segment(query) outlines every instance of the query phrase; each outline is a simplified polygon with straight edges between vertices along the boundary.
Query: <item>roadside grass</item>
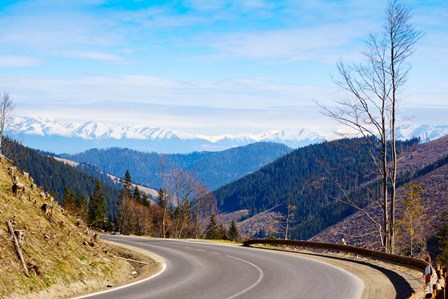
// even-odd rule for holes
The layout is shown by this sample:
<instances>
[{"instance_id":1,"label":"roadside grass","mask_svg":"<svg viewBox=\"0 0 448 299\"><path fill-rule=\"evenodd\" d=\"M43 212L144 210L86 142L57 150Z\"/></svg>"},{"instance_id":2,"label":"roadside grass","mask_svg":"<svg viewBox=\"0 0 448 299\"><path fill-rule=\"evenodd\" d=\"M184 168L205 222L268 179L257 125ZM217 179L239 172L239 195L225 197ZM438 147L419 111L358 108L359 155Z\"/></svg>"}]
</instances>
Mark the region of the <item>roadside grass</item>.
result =
<instances>
[{"instance_id":1,"label":"roadside grass","mask_svg":"<svg viewBox=\"0 0 448 299\"><path fill-rule=\"evenodd\" d=\"M73 216L63 214L62 208L49 198L45 199L40 197L41 189L31 189L32 180L17 171L18 180L25 185L25 192L19 199L12 194L12 180L7 169L12 165L3 158L0 163L0 274L0 298L21 297L33 292L39 292L58 284L65 285L82 281L106 279L114 275L122 269L125 262L114 260L106 253L106 245L100 242L93 243L94 233L84 227L77 227L74 223L77 219ZM12 222L15 230L22 230L24 234L22 249L25 260L29 267L30 277L26 277L23 269L14 247L11 236L6 224L7 219ZM54 204L53 221L46 217L40 207L44 204Z\"/></svg>"}]
</instances>

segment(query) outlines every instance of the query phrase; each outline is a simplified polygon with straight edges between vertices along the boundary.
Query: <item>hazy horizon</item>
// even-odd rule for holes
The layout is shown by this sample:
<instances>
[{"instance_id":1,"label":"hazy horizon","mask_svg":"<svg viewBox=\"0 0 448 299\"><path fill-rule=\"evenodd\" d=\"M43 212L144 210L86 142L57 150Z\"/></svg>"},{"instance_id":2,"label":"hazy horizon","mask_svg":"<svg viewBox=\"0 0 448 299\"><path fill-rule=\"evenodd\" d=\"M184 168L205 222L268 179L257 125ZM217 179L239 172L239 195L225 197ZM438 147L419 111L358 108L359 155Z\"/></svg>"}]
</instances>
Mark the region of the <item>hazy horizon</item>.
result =
<instances>
[{"instance_id":1,"label":"hazy horizon","mask_svg":"<svg viewBox=\"0 0 448 299\"><path fill-rule=\"evenodd\" d=\"M98 121L169 128L193 133L215 135L229 133L258 133L269 130L286 130L331 128L336 125L320 113L315 101L329 105L343 96L330 76L337 74L336 62L341 58L348 63L360 61L363 44L369 33L381 30L387 0L373 2L359 1L281 1L208 1L196 0L175 2L149 1L105 1L97 0L52 2L38 0L34 1L7 1L0 4L2 49L0 53L0 91L8 91L17 105L16 114L35 117L48 117L61 121ZM411 0L405 2L412 8L414 25L424 33L410 61L413 67L403 94L400 112L403 119L413 118L419 124L446 125L447 106L448 26L448 3L444 0L427 2Z\"/></svg>"}]
</instances>

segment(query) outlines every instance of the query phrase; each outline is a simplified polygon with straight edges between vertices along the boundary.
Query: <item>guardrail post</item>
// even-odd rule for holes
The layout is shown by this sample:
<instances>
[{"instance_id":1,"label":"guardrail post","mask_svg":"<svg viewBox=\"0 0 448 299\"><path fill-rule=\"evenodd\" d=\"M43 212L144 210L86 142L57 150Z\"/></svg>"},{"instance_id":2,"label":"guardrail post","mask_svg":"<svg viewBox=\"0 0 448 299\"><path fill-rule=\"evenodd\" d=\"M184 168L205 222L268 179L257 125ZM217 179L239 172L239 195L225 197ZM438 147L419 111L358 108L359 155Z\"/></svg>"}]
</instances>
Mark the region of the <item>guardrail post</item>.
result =
<instances>
[{"instance_id":1,"label":"guardrail post","mask_svg":"<svg viewBox=\"0 0 448 299\"><path fill-rule=\"evenodd\" d=\"M446 280L447 276L446 269L445 267L438 266L436 271L437 275L437 279L438 278L436 283L435 286L436 299L446 299L447 295Z\"/></svg>"}]
</instances>

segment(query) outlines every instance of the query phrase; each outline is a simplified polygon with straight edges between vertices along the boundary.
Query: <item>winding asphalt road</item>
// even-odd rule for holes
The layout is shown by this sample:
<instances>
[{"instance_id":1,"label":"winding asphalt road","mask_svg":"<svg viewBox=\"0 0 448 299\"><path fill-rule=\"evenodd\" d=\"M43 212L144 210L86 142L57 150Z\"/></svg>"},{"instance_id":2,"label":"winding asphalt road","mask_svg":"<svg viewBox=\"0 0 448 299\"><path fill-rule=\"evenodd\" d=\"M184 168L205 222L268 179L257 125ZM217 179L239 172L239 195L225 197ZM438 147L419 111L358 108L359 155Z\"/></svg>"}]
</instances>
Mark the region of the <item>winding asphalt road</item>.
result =
<instances>
[{"instance_id":1,"label":"winding asphalt road","mask_svg":"<svg viewBox=\"0 0 448 299\"><path fill-rule=\"evenodd\" d=\"M164 271L152 279L110 292L89 296L89 298L180 298L184 299L191 298L221 298L225 299L244 298L360 298L362 292L363 284L361 280L353 275L341 269L301 257L279 252L250 248L212 244L201 242L178 240L137 238L120 236L102 236L105 240L136 247L155 254L162 258L166 266Z\"/></svg>"}]
</instances>

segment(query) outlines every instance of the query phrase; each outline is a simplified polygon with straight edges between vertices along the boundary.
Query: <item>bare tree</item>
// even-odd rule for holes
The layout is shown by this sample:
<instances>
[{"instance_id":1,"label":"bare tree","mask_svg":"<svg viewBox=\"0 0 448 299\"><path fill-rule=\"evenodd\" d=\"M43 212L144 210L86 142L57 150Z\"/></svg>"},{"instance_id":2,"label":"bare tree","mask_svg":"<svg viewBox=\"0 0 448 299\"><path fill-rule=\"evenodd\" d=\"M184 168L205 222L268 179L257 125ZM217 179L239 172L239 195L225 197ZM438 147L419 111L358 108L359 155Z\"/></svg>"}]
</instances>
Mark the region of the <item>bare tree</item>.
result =
<instances>
[{"instance_id":1,"label":"bare tree","mask_svg":"<svg viewBox=\"0 0 448 299\"><path fill-rule=\"evenodd\" d=\"M216 204L216 200L213 194L208 190L206 186L199 182L197 185L197 197L192 203L192 209L194 224L194 238L200 238L202 234L202 229L204 225L205 220L209 218L212 215L216 215L218 212Z\"/></svg>"},{"instance_id":2,"label":"bare tree","mask_svg":"<svg viewBox=\"0 0 448 299\"><path fill-rule=\"evenodd\" d=\"M410 9L396 0L391 0L386 10L386 14L382 32L378 34L370 34L365 49L362 53L365 59L365 63L348 65L342 62L338 62L338 71L339 75L335 82L341 89L347 92L347 97L337 102L337 108L322 107L327 115L351 129L353 134L365 137L371 145L370 155L373 160L378 176L382 181L382 199L380 204L383 212L382 223L379 229L381 242L386 252L394 252L396 183L398 162L395 135L397 108L399 100L399 94L405 83L411 66L407 61L414 51L414 46L421 35L410 21L411 15Z\"/></svg>"},{"instance_id":3,"label":"bare tree","mask_svg":"<svg viewBox=\"0 0 448 299\"><path fill-rule=\"evenodd\" d=\"M205 219L204 214L208 206L210 209L217 208L213 197L207 196L208 192L207 188L202 183L193 173L186 172L178 168L174 168L163 174L163 180L164 190L166 193L168 204L174 205L173 226L173 232L172 236L175 238L180 238L184 236L185 229L190 228L194 231L194 236L198 235L198 229L201 221Z\"/></svg>"},{"instance_id":4,"label":"bare tree","mask_svg":"<svg viewBox=\"0 0 448 299\"><path fill-rule=\"evenodd\" d=\"M287 214L284 220L285 221L284 228L285 229L284 238L286 240L288 240L289 236L290 224L290 222L292 222L295 216L295 213L297 206L293 204L292 196L290 195L288 195L288 196L284 203L286 206L287 210Z\"/></svg>"},{"instance_id":5,"label":"bare tree","mask_svg":"<svg viewBox=\"0 0 448 299\"><path fill-rule=\"evenodd\" d=\"M13 117L13 113L15 106L15 105L9 95L10 94L5 92L1 95L0 110L0 155L4 154L3 153L3 148L5 135L5 131L10 125L12 121Z\"/></svg>"}]
</instances>

